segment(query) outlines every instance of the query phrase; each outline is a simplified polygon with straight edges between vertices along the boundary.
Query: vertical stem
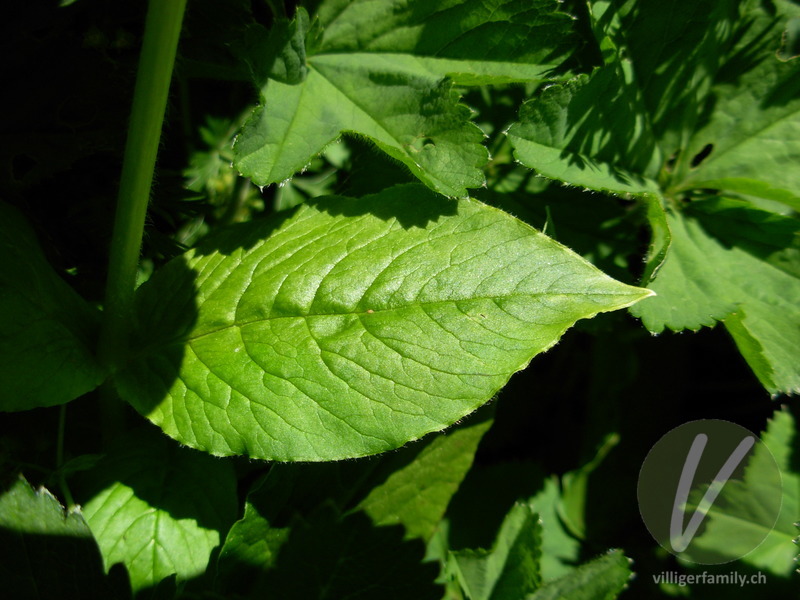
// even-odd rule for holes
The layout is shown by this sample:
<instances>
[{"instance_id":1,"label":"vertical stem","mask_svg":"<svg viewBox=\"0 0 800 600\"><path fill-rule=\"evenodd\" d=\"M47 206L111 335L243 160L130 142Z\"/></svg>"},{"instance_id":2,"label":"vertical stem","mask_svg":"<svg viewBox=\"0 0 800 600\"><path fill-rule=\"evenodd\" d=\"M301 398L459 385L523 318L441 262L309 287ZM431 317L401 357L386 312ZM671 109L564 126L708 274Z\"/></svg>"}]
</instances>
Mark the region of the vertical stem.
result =
<instances>
[{"instance_id":1,"label":"vertical stem","mask_svg":"<svg viewBox=\"0 0 800 600\"><path fill-rule=\"evenodd\" d=\"M74 500L72 496L62 469L64 462L64 445L66 414L66 404L62 404L60 407L57 436L56 459L56 469L58 473L58 482L65 502L68 508L74 507Z\"/></svg>"},{"instance_id":2,"label":"vertical stem","mask_svg":"<svg viewBox=\"0 0 800 600\"><path fill-rule=\"evenodd\" d=\"M110 253L103 322L98 350L99 360L112 368L119 365L127 352L128 330L133 311L133 296L146 214L149 199L157 153L186 0L150 0L146 19L144 36L134 93Z\"/></svg>"}]
</instances>

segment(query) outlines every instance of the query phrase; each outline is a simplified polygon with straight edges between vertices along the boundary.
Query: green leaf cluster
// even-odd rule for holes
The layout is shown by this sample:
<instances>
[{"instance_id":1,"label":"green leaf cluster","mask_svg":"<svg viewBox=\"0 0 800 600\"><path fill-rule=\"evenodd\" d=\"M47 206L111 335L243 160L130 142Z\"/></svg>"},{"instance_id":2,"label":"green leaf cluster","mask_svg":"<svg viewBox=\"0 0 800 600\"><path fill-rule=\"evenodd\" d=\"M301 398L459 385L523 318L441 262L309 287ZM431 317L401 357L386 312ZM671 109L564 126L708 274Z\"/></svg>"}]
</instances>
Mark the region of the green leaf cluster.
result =
<instances>
[{"instance_id":1,"label":"green leaf cluster","mask_svg":"<svg viewBox=\"0 0 800 600\"><path fill-rule=\"evenodd\" d=\"M670 427L701 416L722 416L766 433L741 482L726 486L697 543L742 569L767 571L778 595L794 585L792 540L800 517L795 405L776 411L769 397L800 393L800 6L794 0L587 0L347 0L192 2L151 0L147 14L127 3L62 2L43 18L27 12L8 33L9 82L20 100L15 123L3 128L0 191L0 547L12 550L0 566L2 592L16 598L374 598L471 600L612 599L636 585L630 596L717 598L715 590L658 588L649 575L675 567L640 526L632 489L646 450ZM770 523L759 508L778 493L784 500L778 522ZM729 540L763 534L765 542L747 556ZM763 473L773 456L784 479L780 490ZM649 336L667 330L700 332L695 337ZM109 197L120 198L113 227ZM75 68L56 66L55 51Z\"/></svg>"},{"instance_id":2,"label":"green leaf cluster","mask_svg":"<svg viewBox=\"0 0 800 600\"><path fill-rule=\"evenodd\" d=\"M791 213L799 207L800 187L796 166L800 153L796 135L800 124L798 61L782 59L778 52L785 26L800 14L795 3L777 2L771 10L755 2L696 2L685 13L664 2L590 2L590 22L605 64L545 90L522 106L520 120L507 131L517 159L545 176L588 189L634 198L647 205L653 240L644 281L657 295L630 309L651 332L697 330L722 320L755 374L770 393L800 391L799 363L789 350L798 347L797 282L797 220Z\"/></svg>"}]
</instances>

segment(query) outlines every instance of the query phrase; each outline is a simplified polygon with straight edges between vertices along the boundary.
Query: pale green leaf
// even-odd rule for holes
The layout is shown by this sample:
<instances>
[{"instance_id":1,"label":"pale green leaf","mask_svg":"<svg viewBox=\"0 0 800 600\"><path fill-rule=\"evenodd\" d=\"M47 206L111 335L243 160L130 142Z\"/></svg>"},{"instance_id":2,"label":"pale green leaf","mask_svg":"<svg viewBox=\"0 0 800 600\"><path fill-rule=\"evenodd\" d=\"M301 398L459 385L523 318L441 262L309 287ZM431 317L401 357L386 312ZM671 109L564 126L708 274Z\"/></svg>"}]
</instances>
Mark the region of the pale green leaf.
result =
<instances>
[{"instance_id":1,"label":"pale green leaf","mask_svg":"<svg viewBox=\"0 0 800 600\"><path fill-rule=\"evenodd\" d=\"M789 411L782 410L775 413L762 437L763 445L758 445L745 469L743 482L730 480L723 488L719 496L708 512L706 530L694 540L687 554L690 560L692 548L732 560L739 559L755 568L765 570L779 576L789 576L796 567L794 560L796 549L793 539L796 535L795 523L800 519L800 475L792 458L797 436L794 419ZM764 510L764 506L771 506L778 495L782 497L781 509L776 522L775 514ZM765 540L752 551L753 541ZM779 479L774 476L776 463L781 475Z\"/></svg>"},{"instance_id":2,"label":"pale green leaf","mask_svg":"<svg viewBox=\"0 0 800 600\"><path fill-rule=\"evenodd\" d=\"M357 508L364 511L376 525L402 524L405 528L407 537L417 537L427 541L431 538L444 514L450 500L472 464L480 440L492 424L492 420L485 420L466 427L459 427L436 437L420 451L413 461L393 471L385 481L372 489ZM390 455L386 458L391 463L394 456Z\"/></svg>"},{"instance_id":3,"label":"pale green leaf","mask_svg":"<svg viewBox=\"0 0 800 600\"><path fill-rule=\"evenodd\" d=\"M650 331L657 333L666 328L678 331L684 329L697 330L723 319L743 355L762 383L771 392L800 390L800 368L793 349L800 347L800 307L796 301L800 294L800 223L794 218L777 215L753 208L743 201L716 198L693 203L685 210L667 215L673 242L663 267L650 286L658 295L630 309L633 314L640 317Z\"/></svg>"},{"instance_id":4,"label":"pale green leaf","mask_svg":"<svg viewBox=\"0 0 800 600\"><path fill-rule=\"evenodd\" d=\"M451 553L451 561L461 586L470 600L510 600L517 599L536 590L541 584L540 562L541 554L541 528L538 515L529 504L519 503L514 506L505 518L491 550L464 550Z\"/></svg>"},{"instance_id":5,"label":"pale green leaf","mask_svg":"<svg viewBox=\"0 0 800 600\"><path fill-rule=\"evenodd\" d=\"M116 597L104 575L100 551L78 507L67 510L44 488L35 490L21 477L0 495L0 547L3 551L3 559L0 563L0 577L4 597L40 599L74 596L88 599Z\"/></svg>"},{"instance_id":6,"label":"pale green leaf","mask_svg":"<svg viewBox=\"0 0 800 600\"><path fill-rule=\"evenodd\" d=\"M6 203L0 203L0 333L0 411L15 411L63 404L97 387L105 377L93 356L99 314L92 309L55 272L45 258L33 232L18 211Z\"/></svg>"},{"instance_id":7,"label":"pale green leaf","mask_svg":"<svg viewBox=\"0 0 800 600\"><path fill-rule=\"evenodd\" d=\"M566 575L556 580L547 583L533 594L526 596L526 600L613 600L625 589L632 575L630 568L630 560L620 551L616 550L583 565Z\"/></svg>"},{"instance_id":8,"label":"pale green leaf","mask_svg":"<svg viewBox=\"0 0 800 600\"><path fill-rule=\"evenodd\" d=\"M220 538L236 516L236 483L231 464L179 446L156 432L150 431L132 434L120 440L91 473L91 489L96 490L85 504L84 509L87 521L98 542L107 569L116 563L123 563L128 571L134 591L149 587L174 573L179 581L198 576L205 571L211 551L220 544Z\"/></svg>"},{"instance_id":9,"label":"pale green leaf","mask_svg":"<svg viewBox=\"0 0 800 600\"><path fill-rule=\"evenodd\" d=\"M569 250L507 214L472 200L451 201L413 185L396 187L359 200L332 197L301 206L293 215L231 228L164 268L138 290L138 349L116 381L123 398L180 442L216 454L241 454L277 460L329 460L379 453L446 427L482 405L536 354L549 349L576 320L631 305L650 292L615 282Z\"/></svg>"},{"instance_id":10,"label":"pale green leaf","mask_svg":"<svg viewBox=\"0 0 800 600\"><path fill-rule=\"evenodd\" d=\"M465 196L467 188L481 187L488 152L482 145L483 133L469 121L470 112L452 89L453 82L464 85L542 80L564 55L571 30L570 18L557 12L558 3L552 0L540 0L526 7L510 0L411 2L392 0L341 2L335 0L323 3L319 10L319 30L307 51L308 75L301 84L288 85L272 80L261 88L261 107L253 114L235 144L236 166L259 186L286 180L306 166L314 156L343 133L365 136L431 188L449 196Z\"/></svg>"}]
</instances>

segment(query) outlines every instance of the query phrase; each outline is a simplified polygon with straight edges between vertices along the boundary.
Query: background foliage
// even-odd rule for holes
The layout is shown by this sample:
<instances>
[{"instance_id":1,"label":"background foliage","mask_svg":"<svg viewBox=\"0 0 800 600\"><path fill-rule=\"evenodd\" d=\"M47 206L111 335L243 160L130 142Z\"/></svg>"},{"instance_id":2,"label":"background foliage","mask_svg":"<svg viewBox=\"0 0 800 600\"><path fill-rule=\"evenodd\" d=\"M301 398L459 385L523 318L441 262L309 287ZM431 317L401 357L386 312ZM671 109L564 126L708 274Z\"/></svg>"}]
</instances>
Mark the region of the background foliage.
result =
<instances>
[{"instance_id":1,"label":"background foliage","mask_svg":"<svg viewBox=\"0 0 800 600\"><path fill-rule=\"evenodd\" d=\"M116 196L146 8L141 2L37 1L3 7L4 102L0 169L0 467L0 547L13 549L0 566L5 593L14 598L441 598L788 597L798 589L794 562L800 471L792 394L800 391L800 225L800 5L792 1L471 1L325 0L300 3L188 0L141 253L129 355L110 368L96 353ZM636 502L636 475L649 449L670 428L697 418L726 418L761 434L784 476L781 492L759 484L759 456L754 457L746 482L765 494L783 493L782 511L764 546L742 559L713 569L680 562L657 546L641 523ZM730 488L703 533L703 547L732 555L730 532L748 523L759 502ZM768 583L743 587L657 584L653 574L765 572Z\"/></svg>"}]
</instances>

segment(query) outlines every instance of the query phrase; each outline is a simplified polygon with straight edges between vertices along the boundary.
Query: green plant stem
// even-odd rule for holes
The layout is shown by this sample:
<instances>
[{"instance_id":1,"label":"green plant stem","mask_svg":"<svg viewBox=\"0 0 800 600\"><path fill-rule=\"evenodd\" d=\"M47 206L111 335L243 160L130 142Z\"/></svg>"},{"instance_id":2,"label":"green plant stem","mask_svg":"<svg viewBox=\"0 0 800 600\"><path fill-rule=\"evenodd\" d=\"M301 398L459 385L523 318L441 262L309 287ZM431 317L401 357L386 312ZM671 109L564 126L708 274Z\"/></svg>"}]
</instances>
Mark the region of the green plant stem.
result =
<instances>
[{"instance_id":1,"label":"green plant stem","mask_svg":"<svg viewBox=\"0 0 800 600\"><path fill-rule=\"evenodd\" d=\"M58 480L61 491L68 508L74 506L74 500L72 496L62 469L64 462L64 443L66 424L66 404L62 404L60 407L58 425L56 449L56 467L58 474Z\"/></svg>"},{"instance_id":2,"label":"green plant stem","mask_svg":"<svg viewBox=\"0 0 800 600\"><path fill-rule=\"evenodd\" d=\"M127 350L129 327L133 311L133 296L146 214L158 148L186 0L151 0L149 4L126 145L110 254L103 323L98 350L99 359L112 369L121 363Z\"/></svg>"}]
</instances>

